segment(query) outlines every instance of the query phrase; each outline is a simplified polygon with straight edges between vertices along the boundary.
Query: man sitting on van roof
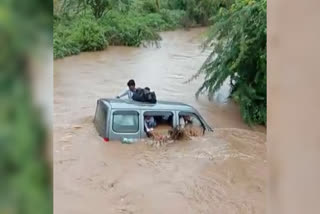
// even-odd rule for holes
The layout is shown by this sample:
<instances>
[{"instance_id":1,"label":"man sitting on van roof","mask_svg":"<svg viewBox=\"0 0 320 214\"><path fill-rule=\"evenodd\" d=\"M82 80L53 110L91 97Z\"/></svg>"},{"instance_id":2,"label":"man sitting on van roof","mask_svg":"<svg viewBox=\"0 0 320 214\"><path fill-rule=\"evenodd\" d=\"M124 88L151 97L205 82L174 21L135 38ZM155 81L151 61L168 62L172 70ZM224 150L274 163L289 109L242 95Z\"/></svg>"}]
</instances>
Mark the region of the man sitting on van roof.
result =
<instances>
[{"instance_id":1,"label":"man sitting on van roof","mask_svg":"<svg viewBox=\"0 0 320 214\"><path fill-rule=\"evenodd\" d=\"M127 95L129 100L132 100L133 93L136 91L135 85L135 81L132 79L130 80L129 80L127 84L128 88L129 89L125 91L125 92L115 98L120 98L125 96Z\"/></svg>"}]
</instances>

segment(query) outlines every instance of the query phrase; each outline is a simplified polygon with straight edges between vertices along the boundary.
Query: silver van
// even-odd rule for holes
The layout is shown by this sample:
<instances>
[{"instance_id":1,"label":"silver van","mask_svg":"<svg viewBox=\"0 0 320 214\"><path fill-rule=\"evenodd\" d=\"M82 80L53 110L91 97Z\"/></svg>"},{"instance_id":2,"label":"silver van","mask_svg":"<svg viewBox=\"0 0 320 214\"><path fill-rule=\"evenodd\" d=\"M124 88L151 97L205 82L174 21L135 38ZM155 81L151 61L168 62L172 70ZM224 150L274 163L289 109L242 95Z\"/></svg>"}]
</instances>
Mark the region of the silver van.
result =
<instances>
[{"instance_id":1,"label":"silver van","mask_svg":"<svg viewBox=\"0 0 320 214\"><path fill-rule=\"evenodd\" d=\"M179 119L185 116L192 117L194 123L198 125L203 129L203 133L206 131L213 131L212 129L201 116L198 111L193 108L192 106L181 103L175 102L159 101L155 104L146 103L119 99L98 99L94 120L94 124L98 133L105 141L114 140L120 140L123 138L128 138L139 139L147 136L145 131L144 122L145 117L154 117L159 127L164 126L177 127L179 124Z\"/></svg>"}]
</instances>

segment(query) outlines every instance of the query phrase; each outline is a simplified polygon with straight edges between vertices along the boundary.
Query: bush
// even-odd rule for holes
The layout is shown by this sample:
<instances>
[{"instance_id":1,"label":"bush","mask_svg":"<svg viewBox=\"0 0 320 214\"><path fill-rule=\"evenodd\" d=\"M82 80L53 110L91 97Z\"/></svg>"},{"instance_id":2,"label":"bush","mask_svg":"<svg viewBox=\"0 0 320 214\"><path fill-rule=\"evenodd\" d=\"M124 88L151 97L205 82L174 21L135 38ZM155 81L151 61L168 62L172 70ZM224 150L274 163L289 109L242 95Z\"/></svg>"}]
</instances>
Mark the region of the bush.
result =
<instances>
[{"instance_id":1,"label":"bush","mask_svg":"<svg viewBox=\"0 0 320 214\"><path fill-rule=\"evenodd\" d=\"M220 7L225 7L233 2L233 0L167 0L166 4L165 4L167 9L172 10L181 10L185 12L185 16L183 16L183 18L182 22L185 27L191 27L196 25L200 25L205 26L210 24L210 18L215 15Z\"/></svg>"},{"instance_id":2,"label":"bush","mask_svg":"<svg viewBox=\"0 0 320 214\"><path fill-rule=\"evenodd\" d=\"M132 6L132 11L134 11L140 14L144 14L157 13L159 9L156 0L135 0Z\"/></svg>"},{"instance_id":3,"label":"bush","mask_svg":"<svg viewBox=\"0 0 320 214\"><path fill-rule=\"evenodd\" d=\"M144 24L148 27L155 31L161 31L172 30L182 26L181 24L182 19L186 12L178 10L172 10L162 9L157 13L150 13L145 15L141 15L136 13L134 15L139 23L143 23Z\"/></svg>"},{"instance_id":4,"label":"bush","mask_svg":"<svg viewBox=\"0 0 320 214\"><path fill-rule=\"evenodd\" d=\"M72 29L69 29L61 24L58 24L54 25L53 41L54 57L55 58L61 58L66 56L73 55L80 53L80 44L79 44L75 41L71 40Z\"/></svg>"},{"instance_id":5,"label":"bush","mask_svg":"<svg viewBox=\"0 0 320 214\"><path fill-rule=\"evenodd\" d=\"M186 16L186 12L182 10L175 10L161 9L160 12L159 12L162 18L167 24L167 28L163 30L172 30L177 28L182 27L182 21L185 16Z\"/></svg>"},{"instance_id":6,"label":"bush","mask_svg":"<svg viewBox=\"0 0 320 214\"><path fill-rule=\"evenodd\" d=\"M55 12L54 21L54 57L59 58L70 55L77 54L82 51L91 51L102 50L109 44L116 45L135 46L139 46L145 42L153 43L157 43L161 38L157 32L159 31L172 30L184 26L190 27L195 25L197 21L202 22L208 19L215 10L212 10L215 0L202 0L206 2L204 3L200 0L165 0L161 1L157 0L104 0L100 1L94 0L85 0L81 1L75 0L67 0L58 5L61 7L60 13ZM220 0L224 2L229 0Z\"/></svg>"},{"instance_id":7,"label":"bush","mask_svg":"<svg viewBox=\"0 0 320 214\"><path fill-rule=\"evenodd\" d=\"M72 19L64 18L55 19L54 30L54 58L60 58L66 56L77 54L82 51L95 51L104 49L109 43L113 45L139 46L144 42L158 42L161 38L156 31L161 30L168 29L169 27L160 14L150 14L146 16L140 15L136 13L122 13L115 10L111 10L97 21L94 16L87 12L87 14L80 14Z\"/></svg>"},{"instance_id":8,"label":"bush","mask_svg":"<svg viewBox=\"0 0 320 214\"><path fill-rule=\"evenodd\" d=\"M154 30L159 31L166 30L170 28L170 27L167 22L163 19L161 15L157 13L152 13L145 16L139 18L145 25Z\"/></svg>"},{"instance_id":9,"label":"bush","mask_svg":"<svg viewBox=\"0 0 320 214\"><path fill-rule=\"evenodd\" d=\"M54 36L53 40L54 50L54 58L60 58L66 56L78 54L82 51L92 51L101 50L107 47L108 43L105 36L102 28L98 24L92 16L79 15L76 19L76 21L72 21L66 20L65 22L61 21L57 21L54 26Z\"/></svg>"},{"instance_id":10,"label":"bush","mask_svg":"<svg viewBox=\"0 0 320 214\"><path fill-rule=\"evenodd\" d=\"M148 26L143 17L133 13L124 14L116 11L111 11L103 17L100 21L100 25L104 30L105 35L110 44L115 45L137 46L141 45L143 41L155 42L161 39L159 35L152 27Z\"/></svg>"},{"instance_id":11,"label":"bush","mask_svg":"<svg viewBox=\"0 0 320 214\"><path fill-rule=\"evenodd\" d=\"M79 19L79 21L75 23L75 30L74 34L71 35L71 40L77 43L80 47L80 51L95 51L104 49L108 44L103 30L98 24L95 20L84 18L83 19Z\"/></svg>"},{"instance_id":12,"label":"bush","mask_svg":"<svg viewBox=\"0 0 320 214\"><path fill-rule=\"evenodd\" d=\"M108 0L85 0L83 1L86 6L89 6L92 11L95 18L100 18L107 10L107 9L111 7L111 2Z\"/></svg>"}]
</instances>

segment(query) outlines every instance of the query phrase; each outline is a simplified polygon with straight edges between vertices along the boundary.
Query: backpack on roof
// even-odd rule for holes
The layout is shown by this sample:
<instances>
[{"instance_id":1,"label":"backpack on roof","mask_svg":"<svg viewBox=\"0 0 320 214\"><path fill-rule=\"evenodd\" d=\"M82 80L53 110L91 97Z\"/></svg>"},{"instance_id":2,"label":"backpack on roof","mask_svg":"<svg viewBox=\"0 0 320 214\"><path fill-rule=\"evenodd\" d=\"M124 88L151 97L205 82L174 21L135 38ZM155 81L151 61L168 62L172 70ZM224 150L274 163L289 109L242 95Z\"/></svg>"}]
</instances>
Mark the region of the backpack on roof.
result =
<instances>
[{"instance_id":1,"label":"backpack on roof","mask_svg":"<svg viewBox=\"0 0 320 214\"><path fill-rule=\"evenodd\" d=\"M138 88L133 92L132 99L135 101L143 102L144 100L144 89L140 88Z\"/></svg>"},{"instance_id":2,"label":"backpack on roof","mask_svg":"<svg viewBox=\"0 0 320 214\"><path fill-rule=\"evenodd\" d=\"M157 102L156 97L156 96L155 92L151 92L147 90L141 88L137 88L135 92L133 94L132 99L135 101L151 103L153 103L153 104Z\"/></svg>"},{"instance_id":3,"label":"backpack on roof","mask_svg":"<svg viewBox=\"0 0 320 214\"><path fill-rule=\"evenodd\" d=\"M145 101L143 102L153 103L153 104L157 102L156 97L156 96L155 92L146 91L148 92L145 93Z\"/></svg>"}]
</instances>

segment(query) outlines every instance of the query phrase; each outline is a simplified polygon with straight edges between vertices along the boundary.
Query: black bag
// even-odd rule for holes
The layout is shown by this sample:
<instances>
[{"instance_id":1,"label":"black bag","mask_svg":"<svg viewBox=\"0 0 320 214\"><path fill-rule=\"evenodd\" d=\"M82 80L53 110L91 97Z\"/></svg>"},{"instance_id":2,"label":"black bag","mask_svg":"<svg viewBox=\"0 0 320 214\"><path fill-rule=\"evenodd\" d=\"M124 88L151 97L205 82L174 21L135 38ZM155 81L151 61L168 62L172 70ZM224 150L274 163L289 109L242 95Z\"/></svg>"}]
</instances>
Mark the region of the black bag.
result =
<instances>
[{"instance_id":1,"label":"black bag","mask_svg":"<svg viewBox=\"0 0 320 214\"><path fill-rule=\"evenodd\" d=\"M155 92L147 92L145 95L145 102L153 103L153 104L157 102Z\"/></svg>"},{"instance_id":2,"label":"black bag","mask_svg":"<svg viewBox=\"0 0 320 214\"><path fill-rule=\"evenodd\" d=\"M137 88L135 92L133 94L132 99L135 101L144 102L153 103L153 104L157 102L155 93L141 88Z\"/></svg>"},{"instance_id":3,"label":"black bag","mask_svg":"<svg viewBox=\"0 0 320 214\"><path fill-rule=\"evenodd\" d=\"M145 90L141 88L137 88L133 94L132 99L135 101L144 102L144 92Z\"/></svg>"}]
</instances>

